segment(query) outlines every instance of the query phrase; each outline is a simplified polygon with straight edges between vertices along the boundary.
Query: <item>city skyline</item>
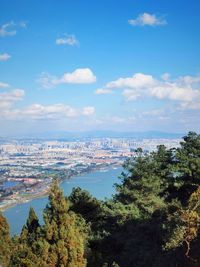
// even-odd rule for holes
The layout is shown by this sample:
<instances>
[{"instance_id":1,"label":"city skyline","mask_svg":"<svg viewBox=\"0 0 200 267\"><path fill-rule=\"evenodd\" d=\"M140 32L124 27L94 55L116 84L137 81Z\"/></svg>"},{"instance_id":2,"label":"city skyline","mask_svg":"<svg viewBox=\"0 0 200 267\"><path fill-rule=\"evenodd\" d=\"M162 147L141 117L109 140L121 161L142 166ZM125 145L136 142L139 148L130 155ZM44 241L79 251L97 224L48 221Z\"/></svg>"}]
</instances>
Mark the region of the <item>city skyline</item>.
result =
<instances>
[{"instance_id":1,"label":"city skyline","mask_svg":"<svg viewBox=\"0 0 200 267\"><path fill-rule=\"evenodd\" d=\"M159 3L154 1L136 0L116 1L112 0L94 1L68 0L54 1L22 1L0 0L2 12L0 20L0 127L0 136L32 134L57 131L77 131L98 130L134 132L142 131L187 132L191 130L199 132L200 88L200 51L199 47L200 3L196 0L190 4L186 1L181 1L176 0L170 3L165 0Z\"/></svg>"}]
</instances>

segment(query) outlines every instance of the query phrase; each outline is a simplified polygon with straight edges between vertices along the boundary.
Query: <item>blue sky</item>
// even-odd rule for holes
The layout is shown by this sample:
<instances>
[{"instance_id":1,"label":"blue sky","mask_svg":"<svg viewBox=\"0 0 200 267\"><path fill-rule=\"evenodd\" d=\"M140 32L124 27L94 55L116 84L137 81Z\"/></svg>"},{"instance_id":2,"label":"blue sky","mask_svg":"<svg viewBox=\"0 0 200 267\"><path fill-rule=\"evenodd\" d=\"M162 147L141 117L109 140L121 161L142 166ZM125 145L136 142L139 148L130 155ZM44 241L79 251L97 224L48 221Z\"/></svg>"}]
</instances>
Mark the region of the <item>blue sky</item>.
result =
<instances>
[{"instance_id":1,"label":"blue sky","mask_svg":"<svg viewBox=\"0 0 200 267\"><path fill-rule=\"evenodd\" d=\"M39 133L51 131L74 131L97 130L138 131L156 130L171 132L186 132L190 130L199 131L200 127L200 27L200 4L198 0L189 1L121 0L104 0L100 1L84 0L51 0L47 1L31 0L0 0L1 13L0 26L0 135Z\"/></svg>"}]
</instances>

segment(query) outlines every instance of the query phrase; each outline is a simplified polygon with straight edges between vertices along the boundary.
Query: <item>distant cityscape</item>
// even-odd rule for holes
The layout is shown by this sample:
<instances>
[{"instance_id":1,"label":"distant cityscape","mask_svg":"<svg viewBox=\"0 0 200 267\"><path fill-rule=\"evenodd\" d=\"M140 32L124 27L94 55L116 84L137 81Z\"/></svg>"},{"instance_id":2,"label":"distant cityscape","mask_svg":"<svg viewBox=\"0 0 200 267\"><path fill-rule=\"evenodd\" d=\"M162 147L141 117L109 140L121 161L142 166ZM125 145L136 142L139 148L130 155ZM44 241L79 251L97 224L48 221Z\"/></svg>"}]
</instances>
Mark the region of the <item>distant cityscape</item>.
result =
<instances>
[{"instance_id":1,"label":"distant cityscape","mask_svg":"<svg viewBox=\"0 0 200 267\"><path fill-rule=\"evenodd\" d=\"M53 178L58 176L60 180L68 179L76 175L97 170L104 170L110 168L115 168L123 165L124 161L128 158L137 156L136 149L140 147L146 153L156 150L157 146L162 144L169 148L178 147L181 140L180 138L172 139L144 139L122 138L93 138L88 140L66 141L52 140L54 141L42 140L4 140L0 141L0 209L3 210L17 203L25 202L30 199L38 197L47 193Z\"/></svg>"}]
</instances>

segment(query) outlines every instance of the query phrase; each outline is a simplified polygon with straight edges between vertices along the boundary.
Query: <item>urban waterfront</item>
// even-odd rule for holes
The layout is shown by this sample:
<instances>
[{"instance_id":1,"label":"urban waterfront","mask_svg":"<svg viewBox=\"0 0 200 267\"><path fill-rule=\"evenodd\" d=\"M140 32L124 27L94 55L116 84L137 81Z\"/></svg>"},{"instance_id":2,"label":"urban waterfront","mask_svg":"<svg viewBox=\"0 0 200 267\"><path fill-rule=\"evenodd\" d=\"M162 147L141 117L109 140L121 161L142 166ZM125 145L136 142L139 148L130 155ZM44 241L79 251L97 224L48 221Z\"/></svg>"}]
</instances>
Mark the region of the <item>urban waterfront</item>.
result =
<instances>
[{"instance_id":1,"label":"urban waterfront","mask_svg":"<svg viewBox=\"0 0 200 267\"><path fill-rule=\"evenodd\" d=\"M142 148L144 154L151 151L155 151L158 145L162 144L169 148L178 146L180 139L141 139L139 140L131 138L99 138L101 139L91 138L93 139L71 141L53 140L54 141L36 140L0 140L0 210L4 210L17 204L26 202L32 199L41 197L47 194L50 186L54 177L58 177L62 181L81 174L113 167L122 166L125 160L129 158L138 156L137 147Z\"/></svg>"},{"instance_id":2,"label":"urban waterfront","mask_svg":"<svg viewBox=\"0 0 200 267\"><path fill-rule=\"evenodd\" d=\"M61 185L65 195L69 195L71 192L73 187L80 187L83 189L87 190L94 196L99 199L109 198L115 191L114 187L114 183L121 182L118 178L122 171L122 166L117 168L110 168L106 170L97 171L82 175L74 177L68 180L63 181ZM41 222L42 222L42 212L46 205L48 200L47 196L36 199L34 199L28 202L20 204L6 210L4 214L8 221L10 228L11 235L19 234L22 228L26 221L30 207L34 208Z\"/></svg>"}]
</instances>

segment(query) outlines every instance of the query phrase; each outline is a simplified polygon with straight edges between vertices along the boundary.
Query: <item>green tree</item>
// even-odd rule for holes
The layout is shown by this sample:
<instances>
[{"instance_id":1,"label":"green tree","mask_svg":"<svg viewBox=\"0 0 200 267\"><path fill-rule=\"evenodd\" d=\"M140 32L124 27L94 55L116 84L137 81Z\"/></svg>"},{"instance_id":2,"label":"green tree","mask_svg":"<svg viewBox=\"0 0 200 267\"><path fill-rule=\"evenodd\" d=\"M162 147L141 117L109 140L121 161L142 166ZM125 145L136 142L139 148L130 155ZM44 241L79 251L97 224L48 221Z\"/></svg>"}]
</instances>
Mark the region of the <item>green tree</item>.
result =
<instances>
[{"instance_id":1,"label":"green tree","mask_svg":"<svg viewBox=\"0 0 200 267\"><path fill-rule=\"evenodd\" d=\"M41 229L40 227L39 220L33 208L31 207L29 211L29 215L26 224L23 228L21 234L21 239L25 239L26 241L30 246L35 240L36 242L39 237Z\"/></svg>"},{"instance_id":2,"label":"green tree","mask_svg":"<svg viewBox=\"0 0 200 267\"><path fill-rule=\"evenodd\" d=\"M83 190L79 187L75 188L73 188L72 192L68 198L71 204L70 206L70 210L71 210L77 214L79 214L84 218L87 223L90 223L91 228L95 231L97 231L102 218L103 204L103 202L98 200L94 197L87 191Z\"/></svg>"},{"instance_id":3,"label":"green tree","mask_svg":"<svg viewBox=\"0 0 200 267\"><path fill-rule=\"evenodd\" d=\"M1 212L0 213L0 265L2 265L2 267L4 267L8 266L9 261L11 252L11 243L9 231L9 226L6 220L3 216Z\"/></svg>"},{"instance_id":4,"label":"green tree","mask_svg":"<svg viewBox=\"0 0 200 267\"><path fill-rule=\"evenodd\" d=\"M176 265L191 267L195 266L196 267L200 265L200 251L199 247L200 243L200 187L194 192L193 192L189 199L187 207L180 207L171 215L170 222L176 222L173 226L173 230L168 241L167 241L165 245L165 249L169 251L171 250L176 253L171 253L176 260Z\"/></svg>"},{"instance_id":5,"label":"green tree","mask_svg":"<svg viewBox=\"0 0 200 267\"><path fill-rule=\"evenodd\" d=\"M169 197L168 200L177 199L181 201L182 205L187 206L187 203L190 196L197 189L200 184L200 135L193 132L189 132L187 136L183 137L183 141L180 143L180 147L174 150L173 153L174 162L173 167L171 174L173 174L165 181L168 183L168 187L166 191Z\"/></svg>"},{"instance_id":6,"label":"green tree","mask_svg":"<svg viewBox=\"0 0 200 267\"><path fill-rule=\"evenodd\" d=\"M59 188L57 179L56 179L51 188L49 196L49 203L44 211L44 237L45 241L43 245L46 249L42 256L44 266L75 267L73 266L82 267L86 266L85 249L85 234L83 228L84 222L73 212L69 210L69 202L64 197L63 192Z\"/></svg>"},{"instance_id":7,"label":"green tree","mask_svg":"<svg viewBox=\"0 0 200 267\"><path fill-rule=\"evenodd\" d=\"M36 249L37 243L40 237L41 230L38 219L33 208L30 208L29 213L28 219L27 220L26 225L23 226L21 233L19 237L15 237L13 240L14 247L9 266L24 267L30 267L39 266L39 260Z\"/></svg>"},{"instance_id":8,"label":"green tree","mask_svg":"<svg viewBox=\"0 0 200 267\"><path fill-rule=\"evenodd\" d=\"M160 175L157 171L158 168L157 163L154 159L152 155L147 155L143 157L139 156L138 158L129 160L124 165L125 172L123 172L121 177L122 183L117 185L116 184L117 193L115 197L116 200L121 202L126 205L128 204L132 204L136 206L140 212L142 216L148 216L154 212L157 209L163 206L164 204L161 194L163 191L163 182Z\"/></svg>"},{"instance_id":9,"label":"green tree","mask_svg":"<svg viewBox=\"0 0 200 267\"><path fill-rule=\"evenodd\" d=\"M86 266L86 255L88 267L116 266L127 267L196 267L200 266L200 160L200 135L190 132L182 141L179 148L169 149L162 145L158 147L156 151L149 154L145 153L140 149L136 151L136 157L125 162L120 184L116 185L117 192L111 200L100 201L93 197L86 191L79 188L73 189L72 193L68 198L64 198L63 193L59 188L57 180L53 183L49 197L49 203L44 211L44 226L41 227L33 209L30 210L27 222L23 228L20 237L13 239L13 252L11 256L10 266L25 267L81 267ZM0 236L0 248L5 239ZM8 229L3 219L4 229Z\"/></svg>"}]
</instances>

